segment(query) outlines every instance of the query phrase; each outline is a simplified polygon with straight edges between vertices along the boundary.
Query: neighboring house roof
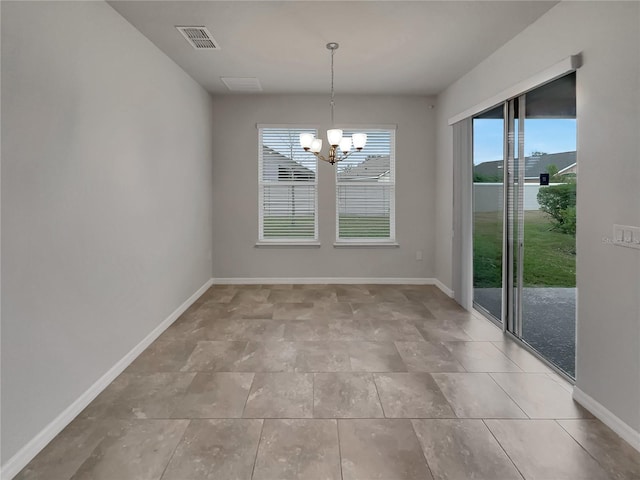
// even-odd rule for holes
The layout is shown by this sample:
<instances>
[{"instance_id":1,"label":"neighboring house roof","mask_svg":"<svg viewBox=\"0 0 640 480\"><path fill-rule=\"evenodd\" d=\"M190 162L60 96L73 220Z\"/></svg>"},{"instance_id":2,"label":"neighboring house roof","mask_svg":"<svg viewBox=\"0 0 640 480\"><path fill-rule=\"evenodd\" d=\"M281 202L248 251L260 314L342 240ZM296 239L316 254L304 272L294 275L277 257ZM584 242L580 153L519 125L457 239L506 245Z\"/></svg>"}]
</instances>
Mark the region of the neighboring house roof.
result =
<instances>
[{"instance_id":1,"label":"neighboring house roof","mask_svg":"<svg viewBox=\"0 0 640 480\"><path fill-rule=\"evenodd\" d=\"M538 156L530 156L525 158L525 179L535 179L539 178L540 173L547 173L549 165L555 165L558 169L558 173L565 173L572 167L577 164L577 155L575 150L569 152L565 152L550 154L545 154ZM503 173L503 161L501 160L480 163L474 167L474 173L489 176L501 176Z\"/></svg>"},{"instance_id":2,"label":"neighboring house roof","mask_svg":"<svg viewBox=\"0 0 640 480\"><path fill-rule=\"evenodd\" d=\"M282 180L292 180L313 179L315 175L313 171L295 160L263 144L263 156L265 163L263 167L266 178Z\"/></svg>"},{"instance_id":3,"label":"neighboring house roof","mask_svg":"<svg viewBox=\"0 0 640 480\"><path fill-rule=\"evenodd\" d=\"M378 156L368 156L365 160L358 164L344 167L338 174L339 178L343 180L354 181L388 181L390 170L390 159L389 155L380 155Z\"/></svg>"}]
</instances>

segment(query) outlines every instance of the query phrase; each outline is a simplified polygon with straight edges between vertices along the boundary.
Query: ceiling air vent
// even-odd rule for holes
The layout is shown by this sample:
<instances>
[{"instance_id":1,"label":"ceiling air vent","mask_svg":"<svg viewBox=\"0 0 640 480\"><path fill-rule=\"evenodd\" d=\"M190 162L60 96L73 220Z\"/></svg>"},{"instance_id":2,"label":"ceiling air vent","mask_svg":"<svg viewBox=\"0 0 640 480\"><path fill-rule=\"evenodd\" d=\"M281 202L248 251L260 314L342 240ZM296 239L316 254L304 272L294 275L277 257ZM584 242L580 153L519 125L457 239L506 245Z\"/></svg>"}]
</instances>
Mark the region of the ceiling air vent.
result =
<instances>
[{"instance_id":1,"label":"ceiling air vent","mask_svg":"<svg viewBox=\"0 0 640 480\"><path fill-rule=\"evenodd\" d=\"M257 92L262 91L261 85L258 79L253 77L220 77L221 81L225 84L230 91L241 92Z\"/></svg>"},{"instance_id":2,"label":"ceiling air vent","mask_svg":"<svg viewBox=\"0 0 640 480\"><path fill-rule=\"evenodd\" d=\"M177 29L193 47L195 50L219 50L220 48L219 44L214 40L211 34L205 26L176 26Z\"/></svg>"}]
</instances>

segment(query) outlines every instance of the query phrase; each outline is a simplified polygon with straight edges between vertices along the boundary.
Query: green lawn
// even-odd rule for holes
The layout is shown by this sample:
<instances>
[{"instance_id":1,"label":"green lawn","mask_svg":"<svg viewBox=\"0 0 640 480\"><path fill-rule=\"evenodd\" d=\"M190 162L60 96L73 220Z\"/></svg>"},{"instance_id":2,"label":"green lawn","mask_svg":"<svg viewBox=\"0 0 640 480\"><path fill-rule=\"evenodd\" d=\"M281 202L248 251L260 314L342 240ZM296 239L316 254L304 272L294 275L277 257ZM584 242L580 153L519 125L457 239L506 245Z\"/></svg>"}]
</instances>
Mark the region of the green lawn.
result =
<instances>
[{"instance_id":1,"label":"green lawn","mask_svg":"<svg viewBox=\"0 0 640 480\"><path fill-rule=\"evenodd\" d=\"M283 232L287 232L286 236L294 238L313 238L315 225L313 216L296 216L290 217L270 216L263 219L264 229L264 236L267 238L278 238L283 237Z\"/></svg>"},{"instance_id":2,"label":"green lawn","mask_svg":"<svg viewBox=\"0 0 640 480\"><path fill-rule=\"evenodd\" d=\"M390 235L390 230L389 217L377 217L351 216L349 217L341 216L339 220L339 226L341 234L341 238L388 238ZM303 216L287 217L272 216L263 218L265 238L275 238L282 237L282 231L287 231L287 237L308 238L313 237L314 231L314 219L310 216ZM296 229L291 231L292 226Z\"/></svg>"},{"instance_id":3,"label":"green lawn","mask_svg":"<svg viewBox=\"0 0 640 480\"><path fill-rule=\"evenodd\" d=\"M524 267L523 271L524 287L575 287L575 236L551 230L552 226L547 215L540 211L525 212ZM501 274L502 252L502 220L497 218L497 214L483 212L474 214L474 286L479 288L488 287L500 287L502 282Z\"/></svg>"},{"instance_id":4,"label":"green lawn","mask_svg":"<svg viewBox=\"0 0 640 480\"><path fill-rule=\"evenodd\" d=\"M389 217L374 217L364 216L360 217L352 216L341 216L339 219L339 227L342 238L389 238L390 234L390 221Z\"/></svg>"}]
</instances>

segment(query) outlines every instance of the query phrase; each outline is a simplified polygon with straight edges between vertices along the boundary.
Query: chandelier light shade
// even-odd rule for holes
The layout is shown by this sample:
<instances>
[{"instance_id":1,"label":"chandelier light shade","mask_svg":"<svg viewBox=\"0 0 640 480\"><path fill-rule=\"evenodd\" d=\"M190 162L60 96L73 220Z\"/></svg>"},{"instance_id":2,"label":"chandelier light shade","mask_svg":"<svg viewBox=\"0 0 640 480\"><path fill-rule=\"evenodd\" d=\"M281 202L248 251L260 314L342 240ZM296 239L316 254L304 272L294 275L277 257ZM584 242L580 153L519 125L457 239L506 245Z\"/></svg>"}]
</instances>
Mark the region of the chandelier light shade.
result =
<instances>
[{"instance_id":1,"label":"chandelier light shade","mask_svg":"<svg viewBox=\"0 0 640 480\"><path fill-rule=\"evenodd\" d=\"M343 131L340 129L332 128L327 131L327 139L329 146L328 157L321 155L322 145L322 139L317 138L312 134L306 133L300 134L300 144L303 149L312 153L321 160L334 164L345 159L353 153L352 146L356 151L360 151L366 146L367 136L365 133L355 133L350 137L343 137ZM330 42L325 46L331 53L331 125L334 126L334 109L335 105L334 96L334 54L340 45L334 42Z\"/></svg>"}]
</instances>

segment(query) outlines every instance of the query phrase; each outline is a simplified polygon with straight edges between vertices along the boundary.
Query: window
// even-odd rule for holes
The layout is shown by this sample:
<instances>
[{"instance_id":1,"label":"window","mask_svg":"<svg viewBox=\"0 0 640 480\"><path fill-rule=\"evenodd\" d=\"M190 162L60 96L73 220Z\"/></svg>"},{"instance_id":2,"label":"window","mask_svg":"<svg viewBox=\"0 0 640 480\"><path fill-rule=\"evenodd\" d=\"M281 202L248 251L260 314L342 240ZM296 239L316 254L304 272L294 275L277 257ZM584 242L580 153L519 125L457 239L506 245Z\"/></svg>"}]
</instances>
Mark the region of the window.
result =
<instances>
[{"instance_id":1,"label":"window","mask_svg":"<svg viewBox=\"0 0 640 480\"><path fill-rule=\"evenodd\" d=\"M314 155L303 150L300 146L299 137L301 133L316 133L316 129L268 127L259 127L259 241L276 243L283 242L303 243L318 240L317 217L317 161Z\"/></svg>"},{"instance_id":2,"label":"window","mask_svg":"<svg viewBox=\"0 0 640 480\"><path fill-rule=\"evenodd\" d=\"M337 197L336 219L337 243L384 243L395 242L395 129L364 129L344 130L344 135L349 136L359 131L367 134L367 145L362 151L353 153L348 159L336 164L336 193Z\"/></svg>"}]
</instances>

